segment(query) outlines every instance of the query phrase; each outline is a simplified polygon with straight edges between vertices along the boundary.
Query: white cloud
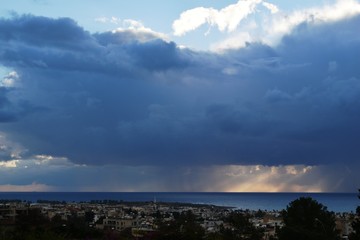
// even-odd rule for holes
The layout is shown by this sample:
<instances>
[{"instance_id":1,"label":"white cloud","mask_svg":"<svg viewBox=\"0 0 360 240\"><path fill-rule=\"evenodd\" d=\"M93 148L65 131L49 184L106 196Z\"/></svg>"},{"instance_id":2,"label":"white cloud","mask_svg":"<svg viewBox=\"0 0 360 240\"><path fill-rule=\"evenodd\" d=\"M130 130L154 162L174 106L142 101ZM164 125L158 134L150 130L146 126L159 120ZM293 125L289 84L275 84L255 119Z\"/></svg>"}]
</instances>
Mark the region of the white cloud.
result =
<instances>
[{"instance_id":1,"label":"white cloud","mask_svg":"<svg viewBox=\"0 0 360 240\"><path fill-rule=\"evenodd\" d=\"M360 13L360 4L358 1L354 0L338 0L335 5L329 6L324 7L322 10L318 11L318 9L310 9L310 14L314 16L315 20L325 21L328 22L333 21L337 21L345 18L349 18L356 15Z\"/></svg>"},{"instance_id":2,"label":"white cloud","mask_svg":"<svg viewBox=\"0 0 360 240\"><path fill-rule=\"evenodd\" d=\"M244 47L246 42L261 42L273 46L277 45L284 35L288 34L301 23L321 24L339 21L360 14L360 3L355 0L338 0L334 3L321 6L297 10L292 12L286 12L280 11L278 7L272 3L260 0L240 0L236 3L219 10L211 8L200 7L188 10L182 13L179 18L173 24L174 36L182 36L189 32L194 30L207 23L211 27L217 27L221 32L226 33L225 38L216 43L210 44L210 50L217 52L222 52L228 49L236 49ZM240 25L245 19L252 20L256 27L250 27L245 24ZM261 5L270 12L257 11Z\"/></svg>"},{"instance_id":3,"label":"white cloud","mask_svg":"<svg viewBox=\"0 0 360 240\"><path fill-rule=\"evenodd\" d=\"M122 20L119 18L112 16L114 17L99 17L95 19L95 22L104 23L110 23L115 24L117 25L122 23Z\"/></svg>"},{"instance_id":4,"label":"white cloud","mask_svg":"<svg viewBox=\"0 0 360 240\"><path fill-rule=\"evenodd\" d=\"M179 36L183 35L188 32L196 29L207 22L207 18L212 14L210 13L217 10L200 7L197 8L191 9L186 11L181 14L180 19L176 20L173 24L172 26L174 31L174 35Z\"/></svg>"},{"instance_id":5,"label":"white cloud","mask_svg":"<svg viewBox=\"0 0 360 240\"><path fill-rule=\"evenodd\" d=\"M278 13L279 11L279 9L276 5L266 2L261 3L263 4L263 6L270 10L271 13L274 14Z\"/></svg>"},{"instance_id":6,"label":"white cloud","mask_svg":"<svg viewBox=\"0 0 360 240\"><path fill-rule=\"evenodd\" d=\"M338 0L337 2L331 5L327 5L322 7L317 7L300 10L295 11L289 14L280 14L275 16L267 27L265 24L262 28L265 30L264 35L262 41L270 45L276 45L281 38L286 34L290 33L295 27L304 22L309 22L315 24L319 24L338 21L343 19L352 17L360 13L360 3L355 0Z\"/></svg>"},{"instance_id":7,"label":"white cloud","mask_svg":"<svg viewBox=\"0 0 360 240\"><path fill-rule=\"evenodd\" d=\"M145 28L142 22L131 19L125 19L123 22L124 27L128 29L135 29L133 30L143 29Z\"/></svg>"},{"instance_id":8,"label":"white cloud","mask_svg":"<svg viewBox=\"0 0 360 240\"><path fill-rule=\"evenodd\" d=\"M220 10L217 10L213 8L208 8L200 7L188 10L182 13L181 14L179 19L175 20L172 26L175 36L181 36L200 27L203 24L207 23L211 26L217 26L220 31L233 32L237 28L241 21L251 14L255 11L256 6L262 2L261 0L240 0L235 4L230 5Z\"/></svg>"},{"instance_id":9,"label":"white cloud","mask_svg":"<svg viewBox=\"0 0 360 240\"><path fill-rule=\"evenodd\" d=\"M19 76L17 72L15 71L11 71L13 72L8 73L2 80L0 83L0 86L8 87L12 87L16 86L18 81L19 81Z\"/></svg>"},{"instance_id":10,"label":"white cloud","mask_svg":"<svg viewBox=\"0 0 360 240\"><path fill-rule=\"evenodd\" d=\"M145 27L143 23L140 21L135 20L131 19L123 19L116 17L112 16L114 17L99 17L94 20L97 22L106 24L110 23L118 26L120 27L118 27L112 31L113 33L120 32L130 32L137 35L138 36L140 41L145 41L149 40L148 37L144 37L144 35L151 35L154 37L162 39L168 41L169 38L166 34L152 30L151 28Z\"/></svg>"},{"instance_id":11,"label":"white cloud","mask_svg":"<svg viewBox=\"0 0 360 240\"><path fill-rule=\"evenodd\" d=\"M144 42L149 40L149 36L152 36L152 38L158 38L162 39L166 41L169 39L167 35L163 33L157 32L151 29L152 28L145 27L143 23L142 22L131 19L126 19L122 21L122 27L116 28L118 29L113 30L113 33L120 32L130 32L136 35L137 35L138 39L139 40Z\"/></svg>"},{"instance_id":12,"label":"white cloud","mask_svg":"<svg viewBox=\"0 0 360 240\"><path fill-rule=\"evenodd\" d=\"M213 44L210 46L210 50L217 52L222 52L232 48L240 48L245 47L247 43L252 42L253 40L251 36L248 32L240 32L220 42Z\"/></svg>"}]
</instances>

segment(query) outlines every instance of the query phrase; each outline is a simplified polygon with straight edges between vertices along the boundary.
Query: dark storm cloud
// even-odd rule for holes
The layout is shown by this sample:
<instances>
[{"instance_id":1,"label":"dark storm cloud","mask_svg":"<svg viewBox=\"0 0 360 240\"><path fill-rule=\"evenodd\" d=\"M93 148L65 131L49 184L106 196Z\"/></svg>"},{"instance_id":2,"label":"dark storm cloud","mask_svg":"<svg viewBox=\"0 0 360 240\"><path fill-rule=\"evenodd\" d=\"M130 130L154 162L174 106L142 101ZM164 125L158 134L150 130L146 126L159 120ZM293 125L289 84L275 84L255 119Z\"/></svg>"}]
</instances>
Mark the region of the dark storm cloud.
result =
<instances>
[{"instance_id":1,"label":"dark storm cloud","mask_svg":"<svg viewBox=\"0 0 360 240\"><path fill-rule=\"evenodd\" d=\"M15 101L13 102L11 98L12 90L11 88L2 86L1 88L0 86L0 123L7 123L16 121L20 118L28 114L28 112L37 111L39 110L28 102L24 100L22 101Z\"/></svg>"},{"instance_id":2,"label":"dark storm cloud","mask_svg":"<svg viewBox=\"0 0 360 240\"><path fill-rule=\"evenodd\" d=\"M1 129L13 141L21 143L32 153L69 157L71 161L90 164L121 163L132 165L217 164L322 164L342 161L349 162L359 159L360 155L356 142L360 132L360 76L359 61L355 54L360 52L360 40L354 28L360 24L360 18L355 18L336 23L304 24L285 37L279 46L274 48L261 44L249 44L243 49L229 51L221 55L213 53L197 52L178 48L176 44L159 39L149 33L120 31L92 34L87 32L70 19L52 19L28 15L0 20L0 64L19 73L20 85L12 90L11 98L1 93L6 104L28 103L22 105L23 115L16 121L1 125Z\"/></svg>"},{"instance_id":3,"label":"dark storm cloud","mask_svg":"<svg viewBox=\"0 0 360 240\"><path fill-rule=\"evenodd\" d=\"M0 19L0 31L1 29L0 39L5 42L8 42L9 45L15 42L24 44L29 46L46 47L54 47L64 49L62 50L68 49L72 50L77 49L83 49L87 46L82 44L88 40L89 40L89 34L76 24L73 20L68 18L52 19L44 17L35 17L31 15L24 15L20 16L17 16L12 19Z\"/></svg>"},{"instance_id":4,"label":"dark storm cloud","mask_svg":"<svg viewBox=\"0 0 360 240\"><path fill-rule=\"evenodd\" d=\"M16 118L12 112L11 109L11 105L7 97L7 89L3 87L0 87L0 122L5 122L14 121Z\"/></svg>"},{"instance_id":5,"label":"dark storm cloud","mask_svg":"<svg viewBox=\"0 0 360 240\"><path fill-rule=\"evenodd\" d=\"M179 56L179 51L174 43L166 43L162 40L155 40L153 41L139 44L139 43L129 49L129 53L134 59L139 66L151 70L166 70L171 68L182 67L186 65L186 62L182 60Z\"/></svg>"}]
</instances>

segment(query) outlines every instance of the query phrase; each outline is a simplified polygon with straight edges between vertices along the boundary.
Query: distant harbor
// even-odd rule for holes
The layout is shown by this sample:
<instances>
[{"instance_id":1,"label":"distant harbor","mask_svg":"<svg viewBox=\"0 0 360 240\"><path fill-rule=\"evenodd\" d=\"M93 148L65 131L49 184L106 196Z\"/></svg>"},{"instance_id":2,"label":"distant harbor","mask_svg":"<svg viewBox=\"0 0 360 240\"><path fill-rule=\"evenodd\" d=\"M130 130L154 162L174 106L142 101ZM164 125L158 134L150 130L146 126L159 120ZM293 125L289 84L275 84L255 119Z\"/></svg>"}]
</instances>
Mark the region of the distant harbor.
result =
<instances>
[{"instance_id":1,"label":"distant harbor","mask_svg":"<svg viewBox=\"0 0 360 240\"><path fill-rule=\"evenodd\" d=\"M233 207L240 209L259 210L257 209L268 210L280 210L285 209L288 203L302 196L309 196L327 206L329 211L340 212L355 212L356 207L360 205L360 201L357 196L357 193L217 193L173 192L0 192L0 199L19 199L19 200L35 202L39 200L74 202L87 202L93 200L114 200L119 201L142 202L154 201L154 199L159 202L174 202L200 204L207 204L219 206Z\"/></svg>"}]
</instances>

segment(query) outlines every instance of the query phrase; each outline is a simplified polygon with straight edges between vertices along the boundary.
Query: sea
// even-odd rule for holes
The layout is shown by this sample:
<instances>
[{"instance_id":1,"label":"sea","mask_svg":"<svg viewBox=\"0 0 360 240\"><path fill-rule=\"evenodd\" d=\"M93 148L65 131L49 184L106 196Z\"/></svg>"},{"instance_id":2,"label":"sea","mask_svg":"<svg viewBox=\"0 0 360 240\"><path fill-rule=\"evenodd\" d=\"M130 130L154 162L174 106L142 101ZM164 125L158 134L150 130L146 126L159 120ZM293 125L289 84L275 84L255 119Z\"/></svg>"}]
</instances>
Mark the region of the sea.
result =
<instances>
[{"instance_id":1,"label":"sea","mask_svg":"<svg viewBox=\"0 0 360 240\"><path fill-rule=\"evenodd\" d=\"M61 201L70 202L88 202L92 200L111 200L137 202L147 202L151 201L162 202L171 202L201 204L209 204L218 206L229 207L240 209L259 210L266 210L270 211L275 210L279 211L286 208L290 202L300 197L310 197L327 207L327 210L340 213L345 212L355 212L357 207L360 206L360 200L357 193L242 193L204 192L0 192L0 200L19 200L35 202L39 200Z\"/></svg>"}]
</instances>

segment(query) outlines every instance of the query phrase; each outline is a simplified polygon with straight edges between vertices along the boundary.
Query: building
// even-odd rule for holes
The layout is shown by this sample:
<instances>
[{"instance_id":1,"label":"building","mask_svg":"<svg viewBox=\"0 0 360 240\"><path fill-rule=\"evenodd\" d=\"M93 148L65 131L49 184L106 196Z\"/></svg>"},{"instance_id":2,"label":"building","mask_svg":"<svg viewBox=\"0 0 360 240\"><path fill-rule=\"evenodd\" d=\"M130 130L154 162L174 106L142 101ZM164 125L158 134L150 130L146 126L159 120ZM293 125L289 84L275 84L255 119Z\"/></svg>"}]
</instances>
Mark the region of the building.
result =
<instances>
[{"instance_id":1,"label":"building","mask_svg":"<svg viewBox=\"0 0 360 240\"><path fill-rule=\"evenodd\" d=\"M117 218L105 218L103 221L103 228L106 229L110 229L114 230L121 231L127 228L135 228L139 226L139 221L136 219Z\"/></svg>"}]
</instances>

